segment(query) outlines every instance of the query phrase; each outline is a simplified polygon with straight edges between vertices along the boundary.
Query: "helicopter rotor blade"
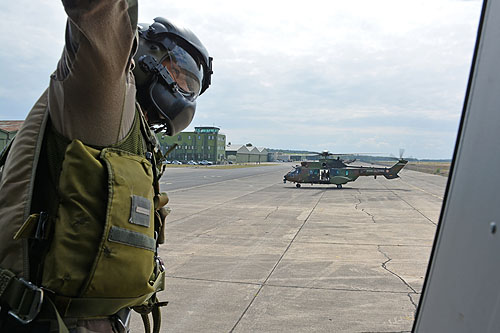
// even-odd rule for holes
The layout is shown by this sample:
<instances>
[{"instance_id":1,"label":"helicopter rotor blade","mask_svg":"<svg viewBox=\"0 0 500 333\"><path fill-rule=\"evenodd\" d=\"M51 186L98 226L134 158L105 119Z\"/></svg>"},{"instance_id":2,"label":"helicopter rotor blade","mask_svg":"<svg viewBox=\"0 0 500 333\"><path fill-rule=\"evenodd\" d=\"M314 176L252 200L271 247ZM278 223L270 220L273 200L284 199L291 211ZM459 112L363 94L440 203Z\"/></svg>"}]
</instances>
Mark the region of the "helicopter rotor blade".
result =
<instances>
[{"instance_id":1,"label":"helicopter rotor blade","mask_svg":"<svg viewBox=\"0 0 500 333\"><path fill-rule=\"evenodd\" d=\"M321 156L325 156L336 155L336 154L331 153L326 150L322 152L312 152L310 153L316 154Z\"/></svg>"}]
</instances>

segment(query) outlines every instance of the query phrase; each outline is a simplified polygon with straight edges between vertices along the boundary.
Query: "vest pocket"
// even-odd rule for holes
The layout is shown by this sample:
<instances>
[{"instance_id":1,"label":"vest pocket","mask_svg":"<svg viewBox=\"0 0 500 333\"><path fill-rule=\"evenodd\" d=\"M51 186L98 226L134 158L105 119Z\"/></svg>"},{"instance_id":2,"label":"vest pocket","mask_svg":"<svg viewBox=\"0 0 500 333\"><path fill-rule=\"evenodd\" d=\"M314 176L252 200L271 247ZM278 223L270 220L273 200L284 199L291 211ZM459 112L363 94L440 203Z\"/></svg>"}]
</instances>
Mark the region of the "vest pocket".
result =
<instances>
[{"instance_id":1,"label":"vest pocket","mask_svg":"<svg viewBox=\"0 0 500 333\"><path fill-rule=\"evenodd\" d=\"M98 297L102 295L109 297L137 297L154 292L153 286L149 284L154 270L154 258L156 247L156 242L154 237L153 184L152 166L145 158L112 148L107 148L102 150L100 157L106 164L108 175L108 198L106 216L106 222L98 253L92 269L93 273L84 288L82 296L87 297Z\"/></svg>"},{"instance_id":2,"label":"vest pocket","mask_svg":"<svg viewBox=\"0 0 500 333\"><path fill-rule=\"evenodd\" d=\"M153 177L151 164L143 157L112 148L106 148L100 151L84 145L75 139L67 148L60 177L59 188L60 199L53 237L45 261L42 285L62 296L92 298L127 298L138 297L155 292L151 282L154 269L154 259L156 244L154 237L153 186Z\"/></svg>"}]
</instances>

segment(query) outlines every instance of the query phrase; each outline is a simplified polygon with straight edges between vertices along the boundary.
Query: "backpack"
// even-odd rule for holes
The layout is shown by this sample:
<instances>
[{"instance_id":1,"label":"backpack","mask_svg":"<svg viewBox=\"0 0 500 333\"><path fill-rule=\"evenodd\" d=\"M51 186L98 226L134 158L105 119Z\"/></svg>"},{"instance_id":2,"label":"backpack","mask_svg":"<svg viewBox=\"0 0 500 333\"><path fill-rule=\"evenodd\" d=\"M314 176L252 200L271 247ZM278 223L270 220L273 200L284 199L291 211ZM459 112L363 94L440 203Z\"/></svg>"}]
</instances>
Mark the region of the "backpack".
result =
<instances>
[{"instance_id":1,"label":"backpack","mask_svg":"<svg viewBox=\"0 0 500 333\"><path fill-rule=\"evenodd\" d=\"M156 251L163 238L163 223L166 211L163 207L168 201L168 197L159 193L158 181L162 173L156 166L163 158L157 146L156 137L150 131L144 119L140 116L141 133L149 150L144 157L111 147L100 149L87 146L78 140L73 140L66 148L58 185L59 201L56 217L50 220L45 212L30 212L34 185L34 178L42 140L47 122L47 109L35 107L16 137L0 155L0 167L8 167L0 172L0 188L11 189L10 181L21 183L24 196L24 207L18 205L13 208L13 224L9 220L7 234L12 238L9 243L0 243L1 251L14 253L3 257L8 259L0 262L0 301L11 309L9 313L25 325L37 318L57 319L60 332L65 332L65 326L61 318L89 318L110 316L127 307L132 307L142 315L146 330L150 329L148 314L153 311L154 331L159 332L160 306L167 305L158 301L155 294L164 289L164 266ZM41 245L43 269L40 287L29 282L27 244ZM16 152L16 144L31 148L33 153L26 169L31 169L31 176L19 181L19 177L9 164L16 154L27 154L23 150ZM9 265L16 260L21 260L14 265ZM3 229L5 221L0 224Z\"/></svg>"}]
</instances>

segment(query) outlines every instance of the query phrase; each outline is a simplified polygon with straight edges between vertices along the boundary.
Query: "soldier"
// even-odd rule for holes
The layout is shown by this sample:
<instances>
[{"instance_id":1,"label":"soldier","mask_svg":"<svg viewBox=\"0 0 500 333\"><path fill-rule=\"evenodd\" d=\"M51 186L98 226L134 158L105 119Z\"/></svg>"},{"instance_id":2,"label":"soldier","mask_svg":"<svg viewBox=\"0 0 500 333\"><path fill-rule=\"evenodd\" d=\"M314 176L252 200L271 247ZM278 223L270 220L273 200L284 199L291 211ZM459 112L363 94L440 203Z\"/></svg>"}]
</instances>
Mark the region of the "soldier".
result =
<instances>
[{"instance_id":1,"label":"soldier","mask_svg":"<svg viewBox=\"0 0 500 333\"><path fill-rule=\"evenodd\" d=\"M162 241L167 196L158 191L162 157L156 139L150 128L173 136L188 126L194 115L197 97L209 87L212 71L211 58L202 44L190 30L179 28L164 18L156 18L151 25L137 25L137 4L135 0L62 0L68 19L63 53L47 89L33 107L13 142L1 153L0 162L0 332L7 332L117 332L127 332L131 307L145 316L153 311L153 319L159 319L159 303L155 293L163 289L164 267L156 249ZM159 332L159 322L154 322L154 331Z\"/></svg>"}]
</instances>

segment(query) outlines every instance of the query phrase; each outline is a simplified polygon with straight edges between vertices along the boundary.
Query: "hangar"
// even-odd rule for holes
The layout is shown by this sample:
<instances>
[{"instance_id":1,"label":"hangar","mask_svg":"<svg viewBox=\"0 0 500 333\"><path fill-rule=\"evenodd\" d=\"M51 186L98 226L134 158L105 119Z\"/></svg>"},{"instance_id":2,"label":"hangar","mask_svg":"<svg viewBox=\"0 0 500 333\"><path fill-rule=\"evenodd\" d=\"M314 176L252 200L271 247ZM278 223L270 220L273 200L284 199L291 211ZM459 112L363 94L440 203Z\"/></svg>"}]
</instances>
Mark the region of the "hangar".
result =
<instances>
[{"instance_id":1,"label":"hangar","mask_svg":"<svg viewBox=\"0 0 500 333\"><path fill-rule=\"evenodd\" d=\"M259 163L268 161L268 149L261 147L256 147L250 144L242 145L228 144L225 149L226 151L226 159L234 163Z\"/></svg>"}]
</instances>

